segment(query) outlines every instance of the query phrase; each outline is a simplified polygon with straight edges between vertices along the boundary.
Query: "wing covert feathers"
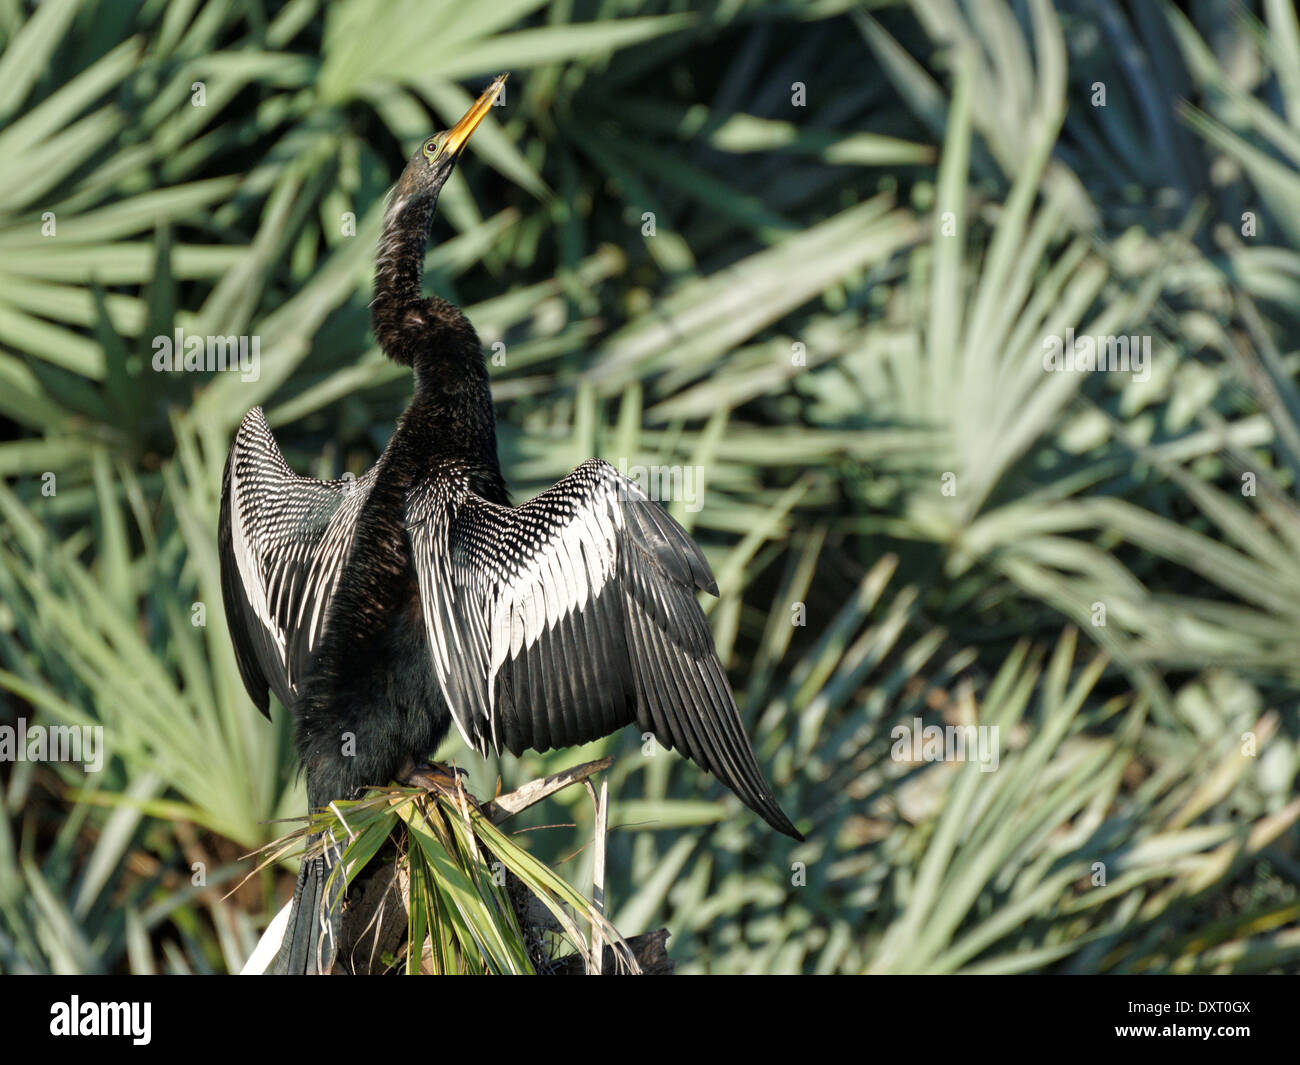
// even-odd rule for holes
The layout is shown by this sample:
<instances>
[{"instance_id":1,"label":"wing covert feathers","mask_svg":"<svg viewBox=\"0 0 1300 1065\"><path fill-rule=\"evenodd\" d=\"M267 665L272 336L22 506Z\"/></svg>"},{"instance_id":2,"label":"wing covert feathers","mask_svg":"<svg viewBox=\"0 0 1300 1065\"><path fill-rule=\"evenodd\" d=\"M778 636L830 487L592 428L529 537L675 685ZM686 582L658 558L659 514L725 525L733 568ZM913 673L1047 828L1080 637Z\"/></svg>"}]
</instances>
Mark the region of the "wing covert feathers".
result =
<instances>
[{"instance_id":1,"label":"wing covert feathers","mask_svg":"<svg viewBox=\"0 0 1300 1065\"><path fill-rule=\"evenodd\" d=\"M479 751L541 749L583 744L633 722L714 774L776 829L801 839L776 802L755 758L695 591L717 592L716 582L700 549L665 511L607 463L593 459L522 507L508 507L481 499L460 479L442 474L421 484L408 499L407 519L435 673L463 737Z\"/></svg>"}]
</instances>

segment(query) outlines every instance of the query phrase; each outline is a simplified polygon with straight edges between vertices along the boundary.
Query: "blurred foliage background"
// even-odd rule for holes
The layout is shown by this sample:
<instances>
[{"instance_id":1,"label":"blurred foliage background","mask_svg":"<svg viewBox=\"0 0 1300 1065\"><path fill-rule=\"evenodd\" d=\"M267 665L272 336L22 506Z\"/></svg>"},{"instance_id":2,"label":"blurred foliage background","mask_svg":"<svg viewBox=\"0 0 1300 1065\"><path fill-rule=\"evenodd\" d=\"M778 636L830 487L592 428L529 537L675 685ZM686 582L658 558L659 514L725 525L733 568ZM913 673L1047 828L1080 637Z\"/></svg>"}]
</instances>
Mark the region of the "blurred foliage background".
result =
<instances>
[{"instance_id":1,"label":"blurred foliage background","mask_svg":"<svg viewBox=\"0 0 1300 1065\"><path fill-rule=\"evenodd\" d=\"M283 710L268 725L241 689L220 607L215 532L221 463L242 413L262 403L292 465L320 477L361 471L376 457L411 391L407 370L385 363L368 332L370 273L384 194L415 142L454 120L495 73L511 70L505 104L477 134L441 200L427 286L465 306L491 353L504 470L524 500L587 457L704 470L703 509L672 508L707 550L723 590L709 617L763 762L809 842L780 840L710 779L672 754L643 755L634 729L583 749L486 763L447 741L479 793L612 752L609 896L614 923L628 935L666 924L681 972L1296 971L1300 954L1300 709L1300 389L1300 253L1300 26L1291 2L718 0L499 0L0 1L0 677L4 721L104 725L105 771L19 761L0 766L0 969L12 973L236 970L292 884L292 870L269 871L225 897L252 863L241 858L305 809ZM261 338L261 376L154 373L151 343L176 330ZM915 720L1000 726L1001 766L892 759L890 729ZM576 885L590 883L591 806L576 789L533 811L526 843ZM1149 335L1151 375L1044 373L1044 336Z\"/></svg>"}]
</instances>

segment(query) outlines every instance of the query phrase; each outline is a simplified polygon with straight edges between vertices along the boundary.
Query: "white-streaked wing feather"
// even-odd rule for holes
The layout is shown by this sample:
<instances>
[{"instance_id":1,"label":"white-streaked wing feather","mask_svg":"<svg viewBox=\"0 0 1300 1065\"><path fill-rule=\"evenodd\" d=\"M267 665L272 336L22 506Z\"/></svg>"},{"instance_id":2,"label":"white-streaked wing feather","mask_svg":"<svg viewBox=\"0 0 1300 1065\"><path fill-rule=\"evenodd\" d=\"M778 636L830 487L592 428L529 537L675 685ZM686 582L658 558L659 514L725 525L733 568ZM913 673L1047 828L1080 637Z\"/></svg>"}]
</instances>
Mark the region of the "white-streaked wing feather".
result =
<instances>
[{"instance_id":1,"label":"white-streaked wing feather","mask_svg":"<svg viewBox=\"0 0 1300 1065\"><path fill-rule=\"evenodd\" d=\"M544 749L588 742L634 721L718 776L748 804L781 830L793 832L759 770L695 595L698 588L717 594L715 583L700 550L669 515L605 462L591 460L525 505L515 508L487 501L469 490L467 477L440 469L408 496L407 519L435 674L460 733L478 751Z\"/></svg>"},{"instance_id":2,"label":"white-streaked wing feather","mask_svg":"<svg viewBox=\"0 0 1300 1065\"><path fill-rule=\"evenodd\" d=\"M353 542L358 516L370 489L371 477L323 482L295 474L284 460L259 407L243 419L227 461L220 532L225 606L241 671L251 696L264 710L267 685L286 706L295 698L304 670L324 634L330 604Z\"/></svg>"}]
</instances>

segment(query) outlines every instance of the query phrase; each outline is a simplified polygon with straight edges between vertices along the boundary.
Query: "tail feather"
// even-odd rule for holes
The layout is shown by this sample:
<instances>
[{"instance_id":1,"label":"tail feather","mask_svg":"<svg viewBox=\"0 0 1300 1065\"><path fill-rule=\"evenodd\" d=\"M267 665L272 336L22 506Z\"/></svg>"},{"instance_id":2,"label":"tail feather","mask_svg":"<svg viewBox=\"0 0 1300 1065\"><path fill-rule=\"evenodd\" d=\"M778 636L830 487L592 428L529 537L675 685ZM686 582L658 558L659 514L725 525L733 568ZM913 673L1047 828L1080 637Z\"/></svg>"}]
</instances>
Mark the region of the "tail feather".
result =
<instances>
[{"instance_id":1,"label":"tail feather","mask_svg":"<svg viewBox=\"0 0 1300 1065\"><path fill-rule=\"evenodd\" d=\"M299 872L291 913L279 951L267 970L267 974L282 975L305 975L328 974L332 971L340 937L342 878L337 878L334 888L326 888L333 867L323 855L303 860Z\"/></svg>"}]
</instances>

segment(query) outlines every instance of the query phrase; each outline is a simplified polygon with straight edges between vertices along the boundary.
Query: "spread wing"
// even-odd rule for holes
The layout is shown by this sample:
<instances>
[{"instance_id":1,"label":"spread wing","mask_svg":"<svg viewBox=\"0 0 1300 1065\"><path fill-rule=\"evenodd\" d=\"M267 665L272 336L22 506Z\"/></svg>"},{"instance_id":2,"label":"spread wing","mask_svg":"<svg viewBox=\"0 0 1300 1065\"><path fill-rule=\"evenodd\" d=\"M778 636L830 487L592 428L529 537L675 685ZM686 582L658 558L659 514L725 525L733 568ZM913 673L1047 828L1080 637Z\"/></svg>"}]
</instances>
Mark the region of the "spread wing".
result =
<instances>
[{"instance_id":1,"label":"spread wing","mask_svg":"<svg viewBox=\"0 0 1300 1065\"><path fill-rule=\"evenodd\" d=\"M285 706L290 706L327 623L329 606L352 543L358 515L369 492L372 474L353 480L322 481L296 475L286 463L259 408L252 409L241 423L225 465L219 526L219 546L223 600L240 673L251 698L263 713L268 715L268 686Z\"/></svg>"},{"instance_id":2,"label":"spread wing","mask_svg":"<svg viewBox=\"0 0 1300 1065\"><path fill-rule=\"evenodd\" d=\"M434 670L461 733L475 749L543 750L588 742L633 722L714 774L776 829L801 839L779 807L758 766L696 595L697 588L717 595L716 583L699 548L667 513L606 462L592 459L529 503L515 508L490 502L444 478L426 480L408 497L407 518Z\"/></svg>"}]
</instances>

